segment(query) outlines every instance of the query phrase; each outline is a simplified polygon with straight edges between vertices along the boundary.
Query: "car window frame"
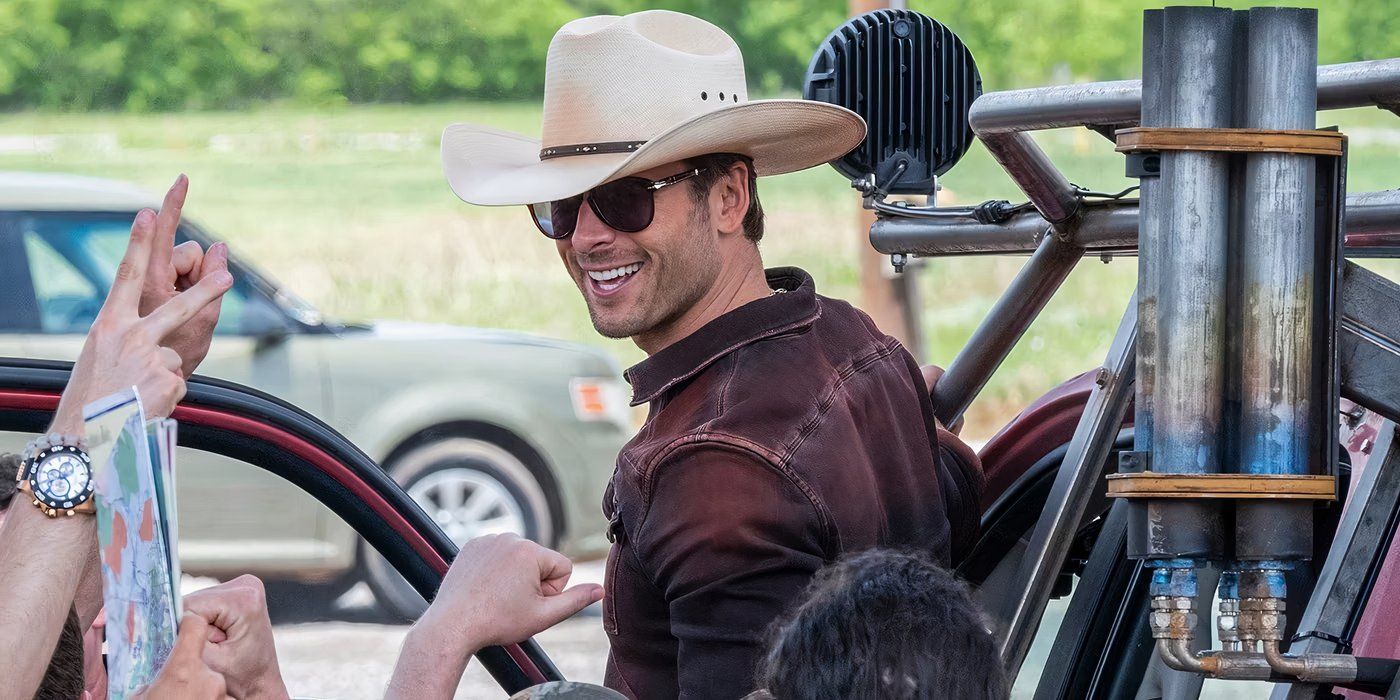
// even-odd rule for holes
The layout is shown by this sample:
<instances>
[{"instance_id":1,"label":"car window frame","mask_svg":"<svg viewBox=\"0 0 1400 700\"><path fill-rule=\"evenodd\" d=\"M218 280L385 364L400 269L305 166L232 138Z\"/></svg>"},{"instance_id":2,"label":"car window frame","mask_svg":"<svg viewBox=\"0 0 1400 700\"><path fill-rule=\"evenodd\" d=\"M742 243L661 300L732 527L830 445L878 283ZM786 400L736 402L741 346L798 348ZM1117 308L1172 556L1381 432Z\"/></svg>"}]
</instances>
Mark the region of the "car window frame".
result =
<instances>
[{"instance_id":1,"label":"car window frame","mask_svg":"<svg viewBox=\"0 0 1400 700\"><path fill-rule=\"evenodd\" d=\"M30 335L42 332L42 312L33 283L28 257L23 240L18 228L18 219L10 216L8 212L0 211L0 271L8 276L18 280L15 289L23 288L27 290L26 301L32 302L33 319L22 319L30 325L19 324L13 327L0 326L0 337L8 337Z\"/></svg>"}]
</instances>

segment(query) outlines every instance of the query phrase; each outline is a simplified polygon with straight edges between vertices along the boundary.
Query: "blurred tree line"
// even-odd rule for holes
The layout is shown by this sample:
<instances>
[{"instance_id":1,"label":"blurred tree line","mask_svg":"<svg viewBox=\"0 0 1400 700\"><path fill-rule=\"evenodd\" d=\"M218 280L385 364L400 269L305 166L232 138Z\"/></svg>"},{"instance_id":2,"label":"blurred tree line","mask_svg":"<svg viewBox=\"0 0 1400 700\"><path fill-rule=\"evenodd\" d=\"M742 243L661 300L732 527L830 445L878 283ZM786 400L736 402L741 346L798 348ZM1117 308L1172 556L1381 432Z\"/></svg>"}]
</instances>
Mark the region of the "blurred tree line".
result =
<instances>
[{"instance_id":1,"label":"blurred tree line","mask_svg":"<svg viewBox=\"0 0 1400 700\"><path fill-rule=\"evenodd\" d=\"M0 0L0 109L38 108L59 110L118 109L137 111L232 108L267 99L313 103L535 98L542 89L545 51L556 28L577 16L664 7L705 17L733 34L745 53L751 93L767 96L797 90L814 47L845 18L847 0L132 0ZM988 90L1058 81L1131 77L1140 74L1141 9L1167 3L1139 0L911 0L910 6L945 23L973 49ZM1291 3L1320 7L1321 60L1329 63L1400 55L1400 16L1391 0L1305 0ZM1253 2L1222 3L1245 8Z\"/></svg>"}]
</instances>

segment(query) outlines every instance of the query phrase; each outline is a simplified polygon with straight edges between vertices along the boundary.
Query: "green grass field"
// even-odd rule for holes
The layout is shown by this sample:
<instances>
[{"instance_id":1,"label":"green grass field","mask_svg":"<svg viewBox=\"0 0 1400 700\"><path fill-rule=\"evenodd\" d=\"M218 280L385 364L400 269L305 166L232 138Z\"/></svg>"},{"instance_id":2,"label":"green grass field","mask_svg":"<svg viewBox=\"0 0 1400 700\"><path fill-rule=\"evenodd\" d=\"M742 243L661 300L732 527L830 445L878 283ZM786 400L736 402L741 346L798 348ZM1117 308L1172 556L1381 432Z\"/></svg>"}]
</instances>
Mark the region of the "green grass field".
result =
<instances>
[{"instance_id":1,"label":"green grass field","mask_svg":"<svg viewBox=\"0 0 1400 700\"><path fill-rule=\"evenodd\" d=\"M160 193L180 171L192 179L187 215L229 241L234 249L331 315L350 320L390 318L519 329L605 347L626 366L643 356L630 342L605 340L593 332L580 296L560 267L553 244L537 233L521 208L490 209L467 206L452 196L441 175L437 147L441 128L454 121L475 121L529 133L538 133L538 106L508 103L349 107L326 111L269 107L246 113L198 113L162 115L16 113L0 115L0 169L62 171L128 180ZM1129 257L1106 264L1086 258L991 383L969 417L968 435L985 439L1015 411L1060 380L1099 364L1135 283L1135 262ZM841 175L824 167L761 182L760 191L770 223L762 247L767 265L796 264L812 272L822 293L851 299L856 295L856 251L868 243L856 223L858 200ZM931 260L919 271L927 361L947 364L1025 259L1004 257ZM1400 186L1400 119L1379 110L1356 110L1326 115L1352 134L1349 189L1359 191ZM1102 191L1124 188L1121 159L1107 141L1085 129L1042 133L1040 142L1074 182ZM1022 199L1006 177L978 145L944 180L943 203L974 203L990 198Z\"/></svg>"}]
</instances>

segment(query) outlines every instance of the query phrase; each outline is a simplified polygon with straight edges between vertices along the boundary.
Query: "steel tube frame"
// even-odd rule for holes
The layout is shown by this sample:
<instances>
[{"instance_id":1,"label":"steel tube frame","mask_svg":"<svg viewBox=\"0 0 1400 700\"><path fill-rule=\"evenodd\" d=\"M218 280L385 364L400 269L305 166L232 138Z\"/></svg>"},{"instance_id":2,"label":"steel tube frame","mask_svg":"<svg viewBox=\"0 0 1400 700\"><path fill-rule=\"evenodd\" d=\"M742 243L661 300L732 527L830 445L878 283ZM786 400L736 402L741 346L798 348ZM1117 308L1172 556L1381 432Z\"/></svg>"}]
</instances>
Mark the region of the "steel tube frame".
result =
<instances>
[{"instance_id":1,"label":"steel tube frame","mask_svg":"<svg viewBox=\"0 0 1400 700\"><path fill-rule=\"evenodd\" d=\"M963 219L936 220L896 216L882 217L871 227L870 243L880 253L925 256L992 255L1026 255L1034 252L1050 227L1049 223L1035 212L1026 211L1016 214L1002 224L981 224L971 217ZM1400 189L1347 195L1345 209L1347 257L1400 257ZM1066 241L1083 249L1085 255L1118 254L1135 254L1138 247L1139 205L1138 200L1123 200L1115 203L1086 204L1072 227L1058 235Z\"/></svg>"},{"instance_id":2,"label":"steel tube frame","mask_svg":"<svg viewBox=\"0 0 1400 700\"><path fill-rule=\"evenodd\" d=\"M1339 352L1339 371L1343 395L1368 409L1393 421L1400 421L1400 384L1395 379L1400 376L1400 318L1394 311L1400 307L1400 285L1348 261L1343 268L1341 295L1341 318L1337 326L1337 341Z\"/></svg>"},{"instance_id":3,"label":"steel tube frame","mask_svg":"<svg viewBox=\"0 0 1400 700\"><path fill-rule=\"evenodd\" d=\"M1018 132L980 136L984 146L1024 193L1046 221L1057 230L1065 230L1070 226L1081 205L1078 197L1068 180L1054 165L1029 134Z\"/></svg>"},{"instance_id":4,"label":"steel tube frame","mask_svg":"<svg viewBox=\"0 0 1400 700\"><path fill-rule=\"evenodd\" d=\"M1088 206L1067 238L1048 233L1044 220L1034 213L1018 215L1005 225L954 225L910 219L886 219L875 226L887 225L914 243L915 236L924 241L947 230L956 247L972 246L972 236L994 237L991 253L1032 253L1034 254L948 367L935 398L935 408L939 418L949 424L963 414L1085 252L1099 253L1108 252L1135 253L1136 245L1137 208L1129 204ZM1400 189L1349 196L1346 218L1349 230L1371 231L1374 236L1389 236L1400 246ZM925 252L927 248L916 250L901 249L894 252ZM893 252L876 245L881 252ZM1348 251L1364 253L1365 248Z\"/></svg>"},{"instance_id":5,"label":"steel tube frame","mask_svg":"<svg viewBox=\"0 0 1400 700\"><path fill-rule=\"evenodd\" d=\"M1100 245L1113 250L1128 248L1127 237L1116 237L1120 229L1135 237L1135 227L1127 227L1127 211L1108 207L1095 214L1079 200L1070 183L1024 130L1096 123L1137 123L1141 107L1141 80L989 93L975 101L969 113L972 126L997 161L1006 169L1040 214L1042 240L1036 238L1034 221L1028 219L1011 235L1019 239L1028 232L1035 243L1035 254L952 363L940 384L940 418L950 421L959 418L1075 265L1068 252L1082 253L1086 249L1073 242L1073 236L1101 237ZM1323 90L1318 103L1328 108L1375 104L1400 93L1400 58L1320 67L1317 78ZM921 252L899 241L902 229L915 233L928 230L924 222L904 222L887 218L872 226L871 241L880 252ZM966 252L978 252L977 244L963 235L953 243ZM1084 226L1081 221L1087 212L1095 222ZM1026 122L1027 116L1049 115Z\"/></svg>"},{"instance_id":6,"label":"steel tube frame","mask_svg":"<svg viewBox=\"0 0 1400 700\"><path fill-rule=\"evenodd\" d=\"M1400 249L1400 190L1377 191L1347 196L1345 210L1346 242L1348 255L1365 256L1365 251L1372 249Z\"/></svg>"},{"instance_id":7,"label":"steel tube frame","mask_svg":"<svg viewBox=\"0 0 1400 700\"><path fill-rule=\"evenodd\" d=\"M1074 434L1068 446L1063 464L1057 475L1018 569L1018 579L1025 582L1025 590L1009 600L998 617L1002 624L999 639L1003 667L1014 679L1033 640L1055 581L1060 572L1095 485L1105 471L1105 464L1116 440L1133 391L1137 338L1137 307L1135 297L1129 303Z\"/></svg>"},{"instance_id":8,"label":"steel tube frame","mask_svg":"<svg viewBox=\"0 0 1400 700\"><path fill-rule=\"evenodd\" d=\"M1393 515L1400 506L1400 444L1396 443L1397 424L1387 421L1378 436L1367 466L1353 487L1349 505L1343 513L1326 560L1319 573L1316 585L1299 622L1299 630L1319 632L1343 639L1349 625L1359 614L1364 605L1361 583L1370 568L1378 565L1385 556L1386 533ZM1291 644L1290 651L1294 654L1338 652L1335 645L1315 636L1310 636ZM1307 685L1275 686L1272 696L1273 700L1302 700L1316 696L1317 687Z\"/></svg>"},{"instance_id":9,"label":"steel tube frame","mask_svg":"<svg viewBox=\"0 0 1400 700\"><path fill-rule=\"evenodd\" d=\"M979 137L997 134L1094 125L1137 125L1141 118L1142 84L1141 80L1123 80L992 92L984 94L973 103L969 115L972 128ZM1319 66L1316 70L1318 108L1324 110L1369 106L1393 108L1400 104L1400 58L1386 59Z\"/></svg>"},{"instance_id":10,"label":"steel tube frame","mask_svg":"<svg viewBox=\"0 0 1400 700\"><path fill-rule=\"evenodd\" d=\"M943 400L941 416L959 416L1072 268L1064 258L1067 252L1131 251L1135 246L1136 212L1125 206L1088 208L1025 131L1072 126L1136 125L1141 115L1142 87L1138 80L985 94L973 107L970 117L975 131L1036 207L1040 216L1018 216L1004 225L982 226L950 219L930 222L884 218L872 228L872 243L880 252L918 254L1036 252L948 370L956 381L939 386L954 396ZM1069 473L1062 471L1037 526L1023 568L1028 591L1013 602L1002 642L1003 658L1014 675L1020 665L1046 601L1046 587L1063 562L1063 552L1082 513L1085 473L1096 464L1091 455L1112 441L1102 435L1106 408L1117 402L1126 408L1127 385L1117 382L1134 371L1132 350L1119 358L1123 371L1104 375L1108 383L1095 390L1070 447ZM1372 105L1394 108L1400 100L1400 58L1317 67L1318 108L1327 109ZM1377 200L1349 202L1348 222L1367 244L1400 228L1400 199L1376 192ZM989 361L972 357L969 347L995 356ZM930 230L944 234L931 246L923 239ZM1000 236L994 243L981 239L989 230ZM1131 319L1125 317L1115 349ZM1013 305L1031 301L1029 313Z\"/></svg>"},{"instance_id":11,"label":"steel tube frame","mask_svg":"<svg viewBox=\"0 0 1400 700\"><path fill-rule=\"evenodd\" d=\"M944 425L951 425L957 421L1070 273L1082 257L1082 250L1054 235L1046 235L1035 252L949 365L939 382L934 398L935 413Z\"/></svg>"}]
</instances>

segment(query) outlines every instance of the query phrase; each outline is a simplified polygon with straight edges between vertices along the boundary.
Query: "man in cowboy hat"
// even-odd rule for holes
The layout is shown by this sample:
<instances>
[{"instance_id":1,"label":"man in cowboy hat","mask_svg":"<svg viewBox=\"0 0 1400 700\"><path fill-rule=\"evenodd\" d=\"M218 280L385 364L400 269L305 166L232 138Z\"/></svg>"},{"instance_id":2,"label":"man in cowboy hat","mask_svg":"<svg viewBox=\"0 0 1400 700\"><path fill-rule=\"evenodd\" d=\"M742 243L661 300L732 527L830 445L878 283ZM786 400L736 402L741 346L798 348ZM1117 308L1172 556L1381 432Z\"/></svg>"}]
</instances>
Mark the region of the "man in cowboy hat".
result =
<instances>
[{"instance_id":1,"label":"man in cowboy hat","mask_svg":"<svg viewBox=\"0 0 1400 700\"><path fill-rule=\"evenodd\" d=\"M764 270L758 244L765 231L755 178L817 166L851 151L866 133L861 117L840 107L801 100L748 100L740 49L722 30L700 19L667 10L588 18L566 24L555 36L547 57L542 141L474 125L453 124L443 134L442 154L447 181L462 200L479 205L528 205L536 226L556 243L562 262L584 295L594 327L606 337L631 338L649 357L626 372L635 404L649 403L648 421L622 452L603 504L613 545L607 566L604 625L612 643L606 683L632 697L738 697L751 690L765 628L795 601L816 571L845 552L876 546L918 548L945 565L976 528L980 474L974 467L941 465L937 428L920 369L908 352L850 304L816 295L812 278L796 267Z\"/></svg>"}]
</instances>

